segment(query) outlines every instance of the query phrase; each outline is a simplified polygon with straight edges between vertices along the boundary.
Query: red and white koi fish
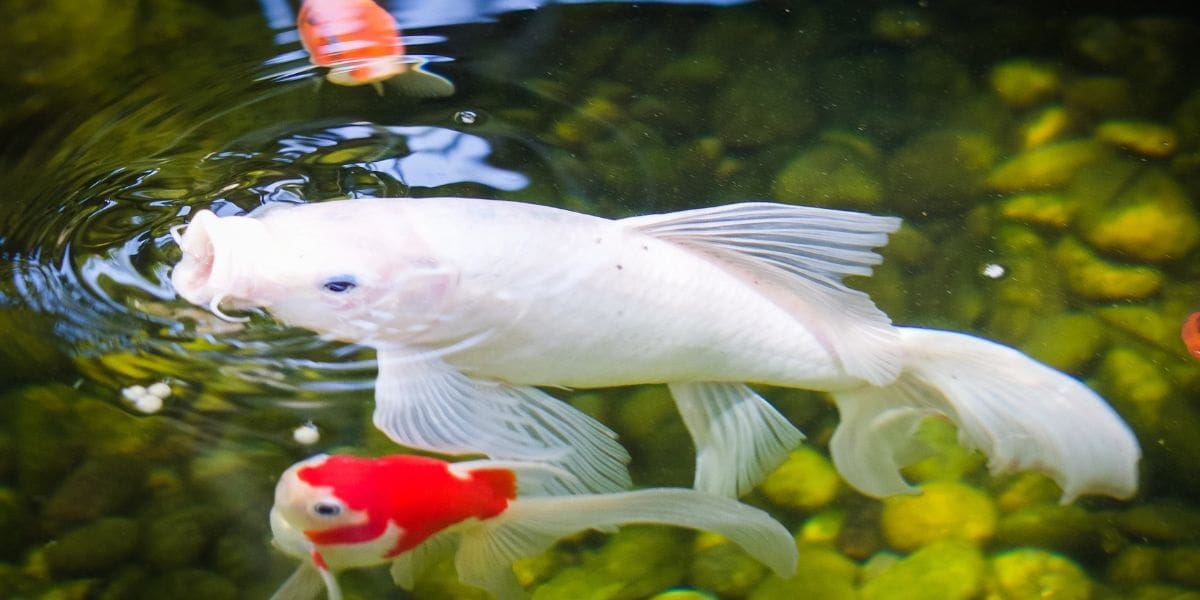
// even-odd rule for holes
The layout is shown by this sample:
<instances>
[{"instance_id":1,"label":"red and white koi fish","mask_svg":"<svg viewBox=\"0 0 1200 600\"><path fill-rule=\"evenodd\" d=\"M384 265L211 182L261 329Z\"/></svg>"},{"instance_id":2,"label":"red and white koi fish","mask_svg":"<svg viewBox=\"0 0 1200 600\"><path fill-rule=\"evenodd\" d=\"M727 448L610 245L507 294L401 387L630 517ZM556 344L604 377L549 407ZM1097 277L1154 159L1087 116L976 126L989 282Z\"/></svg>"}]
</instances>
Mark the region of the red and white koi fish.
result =
<instances>
[{"instance_id":1,"label":"red and white koi fish","mask_svg":"<svg viewBox=\"0 0 1200 600\"><path fill-rule=\"evenodd\" d=\"M396 21L386 10L371 0L304 0L298 15L297 26L302 43L314 64L329 69L326 78L333 83L346 86L373 85L381 91L380 82L392 79L406 94L424 97L453 95L454 87L449 80L425 70L425 62L406 56L405 49Z\"/></svg>"},{"instance_id":2,"label":"red and white koi fish","mask_svg":"<svg viewBox=\"0 0 1200 600\"><path fill-rule=\"evenodd\" d=\"M588 529L609 529L632 523L668 525L719 532L784 577L794 572L798 553L790 532L764 512L736 501L685 489L660 488L601 495L518 497L517 489L530 481L536 490L546 467L481 460L454 464L426 457L402 455L377 458L319 455L295 464L279 480L270 517L276 546L303 562L273 597L277 600L310 600L325 587L331 600L341 598L335 574L341 570L389 564L396 584L411 590L415 578L435 562L452 554L461 581L488 590L502 600L526 596L511 570L513 561L542 552L564 536Z\"/></svg>"},{"instance_id":3,"label":"red and white koi fish","mask_svg":"<svg viewBox=\"0 0 1200 600\"><path fill-rule=\"evenodd\" d=\"M860 491L877 496L911 491L898 470L919 454L912 433L923 418L941 413L957 424L962 442L987 453L993 472L1038 468L1055 478L1067 499L1090 493L1127 497L1135 491L1140 448L1132 432L1106 402L1082 383L1005 346L964 334L893 325L865 294L842 283L846 275L869 275L898 219L843 211L768 203L748 203L613 220L533 204L457 198L363 199L265 207L247 216L224 217L200 210L177 239L183 255L171 278L179 295L198 305L266 308L278 321L377 349L376 425L399 444L446 454L483 453L495 459L550 463L579 477L585 491L609 491L629 486L625 454L608 429L534 386L583 388L666 382L697 448L696 488L730 497L752 488L802 440L802 433L744 382L828 391L842 415L831 441L831 455L842 476Z\"/></svg>"},{"instance_id":4,"label":"red and white koi fish","mask_svg":"<svg viewBox=\"0 0 1200 600\"><path fill-rule=\"evenodd\" d=\"M1197 359L1200 359L1200 310L1190 314L1185 320L1181 330L1181 338L1190 354Z\"/></svg>"}]
</instances>

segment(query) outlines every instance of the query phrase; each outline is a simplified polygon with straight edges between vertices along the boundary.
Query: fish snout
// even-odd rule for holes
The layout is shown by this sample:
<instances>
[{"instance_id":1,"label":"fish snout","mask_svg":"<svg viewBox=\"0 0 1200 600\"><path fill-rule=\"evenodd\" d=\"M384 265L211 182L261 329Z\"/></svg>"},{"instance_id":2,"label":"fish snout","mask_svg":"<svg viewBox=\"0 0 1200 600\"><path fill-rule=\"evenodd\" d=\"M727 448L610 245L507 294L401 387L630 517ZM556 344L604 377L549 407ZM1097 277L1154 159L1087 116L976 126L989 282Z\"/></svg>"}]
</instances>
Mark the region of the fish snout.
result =
<instances>
[{"instance_id":1,"label":"fish snout","mask_svg":"<svg viewBox=\"0 0 1200 600\"><path fill-rule=\"evenodd\" d=\"M257 259L252 250L261 244L267 233L259 220L246 217L219 217L209 210L197 212L181 234L172 232L182 252L182 258L172 270L171 281L176 292L187 301L197 305L215 308L224 299L236 300L249 298L254 286L252 264Z\"/></svg>"}]
</instances>

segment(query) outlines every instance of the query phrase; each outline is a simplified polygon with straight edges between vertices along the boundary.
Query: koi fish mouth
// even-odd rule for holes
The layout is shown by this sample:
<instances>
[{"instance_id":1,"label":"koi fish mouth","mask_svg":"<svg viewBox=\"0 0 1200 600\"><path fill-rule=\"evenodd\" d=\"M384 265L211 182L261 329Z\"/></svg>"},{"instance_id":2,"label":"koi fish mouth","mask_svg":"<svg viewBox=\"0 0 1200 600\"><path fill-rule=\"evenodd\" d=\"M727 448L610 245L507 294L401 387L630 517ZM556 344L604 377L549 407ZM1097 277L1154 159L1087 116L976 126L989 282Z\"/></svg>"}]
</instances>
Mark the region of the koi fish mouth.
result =
<instances>
[{"instance_id":1,"label":"koi fish mouth","mask_svg":"<svg viewBox=\"0 0 1200 600\"><path fill-rule=\"evenodd\" d=\"M200 306L206 306L216 315L226 320L237 321L246 319L231 317L221 311L220 305L224 300L248 299L253 288L251 273L246 265L254 259L239 251L253 246L253 240L262 238L266 233L259 221L245 217L218 217L210 211L204 210L197 213L187 225L172 227L171 234L182 251L183 257L171 272L171 282L177 293L187 301Z\"/></svg>"}]
</instances>

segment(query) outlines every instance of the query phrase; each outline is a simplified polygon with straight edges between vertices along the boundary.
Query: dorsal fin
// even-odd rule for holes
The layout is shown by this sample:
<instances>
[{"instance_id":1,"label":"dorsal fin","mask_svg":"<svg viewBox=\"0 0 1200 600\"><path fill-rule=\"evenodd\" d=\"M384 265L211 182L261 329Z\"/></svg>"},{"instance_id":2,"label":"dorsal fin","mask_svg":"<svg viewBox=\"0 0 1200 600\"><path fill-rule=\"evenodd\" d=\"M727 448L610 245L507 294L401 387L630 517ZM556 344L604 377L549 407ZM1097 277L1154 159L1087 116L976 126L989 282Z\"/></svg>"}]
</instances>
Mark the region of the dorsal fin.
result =
<instances>
[{"instance_id":1,"label":"dorsal fin","mask_svg":"<svg viewBox=\"0 0 1200 600\"><path fill-rule=\"evenodd\" d=\"M882 259L873 249L886 244L888 235L899 227L900 219L846 211L769 203L745 203L624 219L620 222L648 235L700 252L738 271L773 284L783 292L771 295L773 300L798 317L837 356L846 372L876 385L893 381L901 367L897 334L889 319L865 293L847 287L842 280L847 275L869 276Z\"/></svg>"}]
</instances>

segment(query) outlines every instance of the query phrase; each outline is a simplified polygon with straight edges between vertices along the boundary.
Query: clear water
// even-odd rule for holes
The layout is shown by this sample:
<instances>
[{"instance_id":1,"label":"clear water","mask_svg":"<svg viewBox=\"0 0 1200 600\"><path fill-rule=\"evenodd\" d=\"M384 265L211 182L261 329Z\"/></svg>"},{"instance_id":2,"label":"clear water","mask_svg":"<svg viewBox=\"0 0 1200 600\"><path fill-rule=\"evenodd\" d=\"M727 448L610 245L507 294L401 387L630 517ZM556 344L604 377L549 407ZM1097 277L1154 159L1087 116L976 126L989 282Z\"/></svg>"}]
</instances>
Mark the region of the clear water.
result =
<instances>
[{"instance_id":1,"label":"clear water","mask_svg":"<svg viewBox=\"0 0 1200 600\"><path fill-rule=\"evenodd\" d=\"M804 152L838 142L878 161L879 199L832 195L812 202L904 216L924 244L896 243L876 278L862 284L897 322L965 330L1038 352L1038 327L1062 312L1105 318L1105 339L1071 369L1106 393L1131 387L1119 375L1165 382L1153 402L1116 404L1137 429L1146 452L1143 492L1131 503L1085 500L1087 523L1067 544L1045 546L1074 560L1096 582L1095 596L1194 597L1200 586L1189 570L1200 542L1196 504L1200 373L1174 333L1189 310L1200 310L1197 252L1152 265L1164 277L1161 291L1139 298L1100 300L1062 289L1057 273L1023 261L999 208L1009 194L933 177L927 203L902 197L886 168L923 135L951 129L986 137L997 152L993 165L1018 152L1021 125L1044 106L1064 106L1073 119L1058 139L1086 138L1106 118L1138 118L1167 124L1179 134L1179 149L1165 159L1132 154L1122 160L1171 174L1194 211L1200 210L1200 80L1194 66L1196 22L1129 8L1120 14L1086 14L1037 5L982 8L968 4L831 8L774 1L733 7L603 4L506 11L509 6L463 3L463 15L398 5L411 49L457 85L455 96L430 100L320 83L296 40L286 3L141 3L136 10L113 6L88 12L65 0L28 6L0 27L39 34L13 34L12 79L0 85L3 197L0 204L0 490L0 597L141 598L207 593L266 598L294 565L270 548L266 518L274 478L289 464L317 450L396 451L368 425L374 368L371 350L324 341L255 313L245 325L223 321L176 298L167 278L179 255L169 231L202 207L231 216L270 202L311 202L345 197L468 196L539 202L613 217L777 196L784 168ZM692 452L682 428L653 389L561 394L612 425L630 445L639 484L687 484ZM1023 57L1052 66L1065 82L1027 108L1006 106L988 84L993 67ZM879 504L845 490L829 508L860 524L832 545L859 563L888 553L875 526ZM821 451L837 415L815 394L775 390L775 399ZM55 548L66 536L114 520L137 540L130 548L66 559ZM160 414L142 416L121 391L159 381L173 389ZM1069 84L1091 76L1132 91L1124 106L1091 101ZM382 572L349 574L346 589L364 596L400 595ZM1150 575L1122 575L1132 547L1159 558ZM756 496L751 499L798 528L818 513L784 509ZM558 569L604 542L588 537L559 552ZM1014 481L975 473L970 482L998 498ZM311 421L322 434L314 447L296 442L292 430ZM982 543L989 557L1021 544L1002 535ZM415 597L455 597L462 589L429 585ZM1051 248L1064 231L1031 228ZM1105 310L1143 308L1140 322ZM989 263L1005 267L998 281L981 274Z\"/></svg>"}]
</instances>

